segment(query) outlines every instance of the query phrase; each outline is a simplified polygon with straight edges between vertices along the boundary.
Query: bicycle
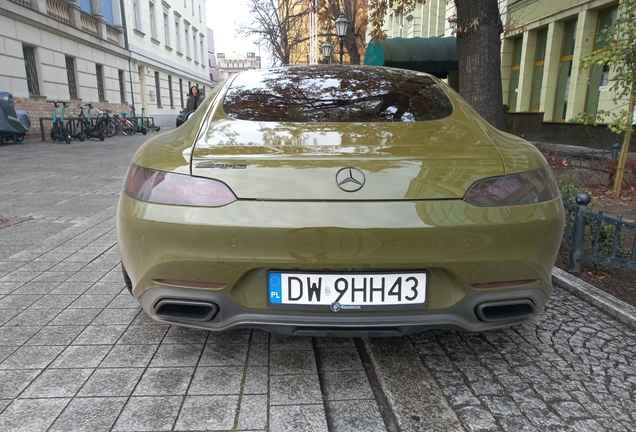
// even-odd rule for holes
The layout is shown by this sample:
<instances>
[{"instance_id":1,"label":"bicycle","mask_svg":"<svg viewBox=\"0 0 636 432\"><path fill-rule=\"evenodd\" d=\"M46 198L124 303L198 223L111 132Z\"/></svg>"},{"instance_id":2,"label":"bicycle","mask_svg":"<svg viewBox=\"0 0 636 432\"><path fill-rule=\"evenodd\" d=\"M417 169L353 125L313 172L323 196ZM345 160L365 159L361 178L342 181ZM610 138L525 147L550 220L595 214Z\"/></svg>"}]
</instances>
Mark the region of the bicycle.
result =
<instances>
[{"instance_id":1,"label":"bicycle","mask_svg":"<svg viewBox=\"0 0 636 432\"><path fill-rule=\"evenodd\" d=\"M50 137L54 142L58 140L61 142L64 141L69 145L71 141L71 136L67 131L64 125L64 120L66 107L69 102L51 101L47 101L47 103L53 103L53 126L50 132ZM62 104L62 109L61 118L57 118L57 109L60 103Z\"/></svg>"},{"instance_id":2,"label":"bicycle","mask_svg":"<svg viewBox=\"0 0 636 432\"><path fill-rule=\"evenodd\" d=\"M97 115L96 126L97 130L105 135L105 137L110 138L114 136L117 132L117 126L114 118L110 116L110 110L103 111L98 111Z\"/></svg>"},{"instance_id":3,"label":"bicycle","mask_svg":"<svg viewBox=\"0 0 636 432\"><path fill-rule=\"evenodd\" d=\"M80 113L76 119L69 120L67 127L67 131L70 125L72 129L80 131L86 138L97 138L104 142L105 135L104 131L98 126L98 122L94 122L91 116L93 105L89 102L86 106L88 107L88 117L84 113L84 107L79 104ZM69 133L73 134L70 130ZM83 142L83 139L79 140Z\"/></svg>"},{"instance_id":4,"label":"bicycle","mask_svg":"<svg viewBox=\"0 0 636 432\"><path fill-rule=\"evenodd\" d=\"M125 118L128 113L129 112L123 111L120 113L121 117L116 114L113 116L115 120L117 133L121 133L124 135L133 135L137 130L137 123L133 121L129 118Z\"/></svg>"}]
</instances>

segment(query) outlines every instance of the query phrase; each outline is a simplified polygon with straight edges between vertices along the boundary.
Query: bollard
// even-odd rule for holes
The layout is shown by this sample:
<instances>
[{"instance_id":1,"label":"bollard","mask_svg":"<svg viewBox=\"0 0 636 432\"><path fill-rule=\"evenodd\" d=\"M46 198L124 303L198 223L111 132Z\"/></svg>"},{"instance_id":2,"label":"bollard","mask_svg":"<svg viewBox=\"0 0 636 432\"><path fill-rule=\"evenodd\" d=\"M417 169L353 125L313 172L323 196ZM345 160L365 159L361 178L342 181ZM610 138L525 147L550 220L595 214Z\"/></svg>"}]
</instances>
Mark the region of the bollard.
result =
<instances>
[{"instance_id":1,"label":"bollard","mask_svg":"<svg viewBox=\"0 0 636 432\"><path fill-rule=\"evenodd\" d=\"M572 240L570 253L569 272L572 273L578 273L580 270L580 262L579 258L581 254L584 240L585 228L585 218L583 213L587 211L587 207L592 198L588 193L583 192L576 195L575 199L577 206L574 223Z\"/></svg>"},{"instance_id":2,"label":"bollard","mask_svg":"<svg viewBox=\"0 0 636 432\"><path fill-rule=\"evenodd\" d=\"M612 147L612 159L617 161L618 157L620 145L618 143L614 143Z\"/></svg>"}]
</instances>

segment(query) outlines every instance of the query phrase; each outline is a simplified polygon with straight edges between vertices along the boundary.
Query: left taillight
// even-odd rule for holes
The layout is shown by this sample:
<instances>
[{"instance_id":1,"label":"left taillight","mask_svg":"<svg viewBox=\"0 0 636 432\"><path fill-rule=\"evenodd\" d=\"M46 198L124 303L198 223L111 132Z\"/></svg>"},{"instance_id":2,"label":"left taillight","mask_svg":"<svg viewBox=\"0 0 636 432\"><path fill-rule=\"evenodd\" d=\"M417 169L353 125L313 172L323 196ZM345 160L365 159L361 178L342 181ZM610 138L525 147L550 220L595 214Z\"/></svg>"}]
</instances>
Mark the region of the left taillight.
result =
<instances>
[{"instance_id":1,"label":"left taillight","mask_svg":"<svg viewBox=\"0 0 636 432\"><path fill-rule=\"evenodd\" d=\"M177 205L207 207L217 207L226 205L238 199L226 184L217 180L195 177L150 169L131 164L129 168L124 186L124 193L133 199L155 203Z\"/></svg>"}]
</instances>

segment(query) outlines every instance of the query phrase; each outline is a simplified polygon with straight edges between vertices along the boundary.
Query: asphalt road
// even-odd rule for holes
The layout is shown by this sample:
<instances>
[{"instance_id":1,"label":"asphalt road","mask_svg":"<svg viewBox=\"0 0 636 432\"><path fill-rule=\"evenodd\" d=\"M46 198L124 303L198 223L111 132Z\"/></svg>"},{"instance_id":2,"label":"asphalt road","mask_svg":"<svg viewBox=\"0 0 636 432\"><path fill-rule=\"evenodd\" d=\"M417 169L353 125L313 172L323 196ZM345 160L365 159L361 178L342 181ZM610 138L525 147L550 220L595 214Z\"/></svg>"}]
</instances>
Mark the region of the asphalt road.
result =
<instances>
[{"instance_id":1,"label":"asphalt road","mask_svg":"<svg viewBox=\"0 0 636 432\"><path fill-rule=\"evenodd\" d=\"M628 431L636 429L636 332L558 287L546 308L534 322L509 329L479 334L432 331L409 337L384 339L296 338L249 330L218 334L158 324L149 320L123 286L115 241L114 218L117 199L128 164L137 147L154 134L62 144L33 140L21 145L0 145L0 431L264 430L277 431L546 431Z\"/></svg>"}]
</instances>

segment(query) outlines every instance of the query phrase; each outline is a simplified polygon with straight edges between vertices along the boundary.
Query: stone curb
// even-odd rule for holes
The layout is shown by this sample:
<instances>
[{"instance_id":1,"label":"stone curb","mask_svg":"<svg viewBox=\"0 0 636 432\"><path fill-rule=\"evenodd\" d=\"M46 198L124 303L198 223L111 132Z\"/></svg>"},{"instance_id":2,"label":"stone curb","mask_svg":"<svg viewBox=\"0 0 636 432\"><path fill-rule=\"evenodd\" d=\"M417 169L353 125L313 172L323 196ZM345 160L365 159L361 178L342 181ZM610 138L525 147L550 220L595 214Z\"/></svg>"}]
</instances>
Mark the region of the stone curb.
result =
<instances>
[{"instance_id":1,"label":"stone curb","mask_svg":"<svg viewBox=\"0 0 636 432\"><path fill-rule=\"evenodd\" d=\"M562 270L558 268L554 267L552 273L552 280L553 284L562 288L594 306L609 316L622 323L636 331L636 308L616 298L593 286Z\"/></svg>"}]
</instances>

